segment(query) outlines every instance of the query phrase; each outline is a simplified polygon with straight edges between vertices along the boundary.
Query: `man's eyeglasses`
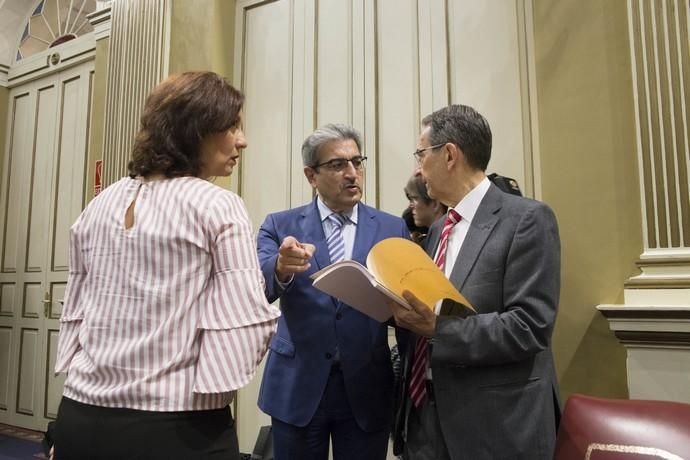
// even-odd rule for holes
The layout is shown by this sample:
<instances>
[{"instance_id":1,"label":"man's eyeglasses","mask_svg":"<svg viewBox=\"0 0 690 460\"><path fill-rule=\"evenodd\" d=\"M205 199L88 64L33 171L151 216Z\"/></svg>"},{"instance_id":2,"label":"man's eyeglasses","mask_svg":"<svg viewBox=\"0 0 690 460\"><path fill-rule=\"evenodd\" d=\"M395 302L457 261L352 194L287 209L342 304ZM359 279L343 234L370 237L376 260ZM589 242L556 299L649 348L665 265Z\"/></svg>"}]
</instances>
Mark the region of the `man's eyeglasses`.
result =
<instances>
[{"instance_id":1,"label":"man's eyeglasses","mask_svg":"<svg viewBox=\"0 0 690 460\"><path fill-rule=\"evenodd\" d=\"M348 163L351 163L355 170L359 171L364 168L367 157L365 156L359 156L348 159L338 158L334 159L321 163L312 166L313 169L318 169L316 168L322 167L335 172L340 172L344 170L348 167Z\"/></svg>"},{"instance_id":2,"label":"man's eyeglasses","mask_svg":"<svg viewBox=\"0 0 690 460\"><path fill-rule=\"evenodd\" d=\"M418 165L422 165L421 164L422 161L425 156L425 151L429 150L433 150L443 146L447 143L446 142L442 143L441 143L427 147L419 149L418 149L412 153Z\"/></svg>"}]
</instances>

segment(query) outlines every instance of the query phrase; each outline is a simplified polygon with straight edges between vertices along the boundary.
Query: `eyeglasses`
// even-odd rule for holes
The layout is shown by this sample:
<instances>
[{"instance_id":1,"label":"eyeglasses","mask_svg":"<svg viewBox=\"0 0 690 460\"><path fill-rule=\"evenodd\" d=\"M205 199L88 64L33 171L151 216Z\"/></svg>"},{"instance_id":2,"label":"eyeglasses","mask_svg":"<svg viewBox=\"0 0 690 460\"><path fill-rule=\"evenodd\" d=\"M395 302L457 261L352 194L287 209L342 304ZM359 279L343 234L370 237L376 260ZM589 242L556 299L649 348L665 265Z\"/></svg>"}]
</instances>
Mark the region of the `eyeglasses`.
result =
<instances>
[{"instance_id":1,"label":"eyeglasses","mask_svg":"<svg viewBox=\"0 0 690 460\"><path fill-rule=\"evenodd\" d=\"M348 163L351 163L355 170L359 171L362 170L365 165L367 158L366 156L359 156L348 159L338 158L334 159L321 163L312 166L313 169L316 169L320 167L324 167L332 171L336 172L340 172L344 170L348 167Z\"/></svg>"},{"instance_id":2,"label":"eyeglasses","mask_svg":"<svg viewBox=\"0 0 690 460\"><path fill-rule=\"evenodd\" d=\"M421 164L422 161L425 156L424 152L427 150L433 150L443 146L447 143L445 142L420 149L418 149L412 153L418 165L422 165Z\"/></svg>"}]
</instances>

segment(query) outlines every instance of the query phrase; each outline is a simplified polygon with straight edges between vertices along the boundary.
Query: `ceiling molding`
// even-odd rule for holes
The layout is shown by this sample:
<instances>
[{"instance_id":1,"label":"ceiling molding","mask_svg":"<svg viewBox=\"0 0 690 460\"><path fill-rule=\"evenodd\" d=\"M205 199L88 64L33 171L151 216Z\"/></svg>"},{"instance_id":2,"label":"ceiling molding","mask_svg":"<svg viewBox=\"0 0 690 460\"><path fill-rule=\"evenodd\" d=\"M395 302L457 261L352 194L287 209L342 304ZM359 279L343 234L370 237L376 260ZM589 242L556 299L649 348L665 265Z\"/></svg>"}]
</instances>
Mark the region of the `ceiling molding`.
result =
<instances>
[{"instance_id":1,"label":"ceiling molding","mask_svg":"<svg viewBox=\"0 0 690 460\"><path fill-rule=\"evenodd\" d=\"M110 4L104 8L96 11L87 15L87 17L94 28L94 30L96 41L106 38L110 36L112 20L111 22L112 10Z\"/></svg>"},{"instance_id":2,"label":"ceiling molding","mask_svg":"<svg viewBox=\"0 0 690 460\"><path fill-rule=\"evenodd\" d=\"M8 85L8 78L9 66L0 63L0 87L7 87Z\"/></svg>"},{"instance_id":3,"label":"ceiling molding","mask_svg":"<svg viewBox=\"0 0 690 460\"><path fill-rule=\"evenodd\" d=\"M95 58L96 41L93 32L84 35L66 43L57 48L51 48L35 54L10 67L8 73L8 87L13 87L44 76L48 74L62 70Z\"/></svg>"},{"instance_id":4,"label":"ceiling molding","mask_svg":"<svg viewBox=\"0 0 690 460\"><path fill-rule=\"evenodd\" d=\"M36 1L20 0L5 0L0 7L0 65L11 66L14 62L14 58L22 31L27 21L36 5Z\"/></svg>"}]
</instances>

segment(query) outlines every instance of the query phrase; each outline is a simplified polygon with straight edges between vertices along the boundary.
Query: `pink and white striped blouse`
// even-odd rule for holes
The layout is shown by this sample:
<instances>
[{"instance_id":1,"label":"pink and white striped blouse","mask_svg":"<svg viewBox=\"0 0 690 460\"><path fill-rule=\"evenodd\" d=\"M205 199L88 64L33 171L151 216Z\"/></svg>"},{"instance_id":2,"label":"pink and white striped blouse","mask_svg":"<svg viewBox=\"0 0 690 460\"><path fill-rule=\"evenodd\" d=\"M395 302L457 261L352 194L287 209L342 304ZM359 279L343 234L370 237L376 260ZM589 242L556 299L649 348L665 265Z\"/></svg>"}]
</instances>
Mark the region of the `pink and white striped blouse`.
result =
<instances>
[{"instance_id":1,"label":"pink and white striped blouse","mask_svg":"<svg viewBox=\"0 0 690 460\"><path fill-rule=\"evenodd\" d=\"M230 403L235 390L248 383L265 353L280 310L268 304L264 295L264 281L258 266L255 240L244 204L238 196L199 178L184 177L147 182L127 177L107 188L88 205L71 229L70 246L70 272L61 319L56 372L67 372L63 395L87 404L155 411L177 411L219 408ZM124 226L125 212L135 198L134 225L127 230Z\"/></svg>"}]
</instances>

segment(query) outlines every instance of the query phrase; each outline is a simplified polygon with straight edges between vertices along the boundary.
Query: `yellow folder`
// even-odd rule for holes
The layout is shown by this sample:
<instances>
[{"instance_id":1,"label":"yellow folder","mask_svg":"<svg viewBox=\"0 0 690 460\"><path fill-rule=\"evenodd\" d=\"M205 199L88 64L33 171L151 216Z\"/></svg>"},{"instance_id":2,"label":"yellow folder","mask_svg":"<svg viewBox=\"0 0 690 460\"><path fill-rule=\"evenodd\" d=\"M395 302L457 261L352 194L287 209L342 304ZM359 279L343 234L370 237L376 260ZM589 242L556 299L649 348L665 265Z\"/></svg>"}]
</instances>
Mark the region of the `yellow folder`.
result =
<instances>
[{"instance_id":1,"label":"yellow folder","mask_svg":"<svg viewBox=\"0 0 690 460\"><path fill-rule=\"evenodd\" d=\"M474 309L461 293L454 286L436 264L420 246L412 241L401 238L388 238L377 243L370 251L367 257L367 267L377 280L398 296L402 298L402 291L408 290L424 303L432 308L440 299L450 299L469 308L474 311Z\"/></svg>"},{"instance_id":2,"label":"yellow folder","mask_svg":"<svg viewBox=\"0 0 690 460\"><path fill-rule=\"evenodd\" d=\"M453 285L434 262L419 245L403 238L388 238L377 243L369 252L366 267L353 260L344 260L333 264L311 275L314 287L338 299L373 318L382 322L390 318L392 314L388 305L389 298L404 306L411 308L402 297L402 292L408 290L432 309L439 300L450 299L474 311L471 305Z\"/></svg>"}]
</instances>

